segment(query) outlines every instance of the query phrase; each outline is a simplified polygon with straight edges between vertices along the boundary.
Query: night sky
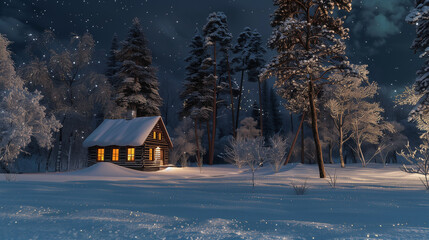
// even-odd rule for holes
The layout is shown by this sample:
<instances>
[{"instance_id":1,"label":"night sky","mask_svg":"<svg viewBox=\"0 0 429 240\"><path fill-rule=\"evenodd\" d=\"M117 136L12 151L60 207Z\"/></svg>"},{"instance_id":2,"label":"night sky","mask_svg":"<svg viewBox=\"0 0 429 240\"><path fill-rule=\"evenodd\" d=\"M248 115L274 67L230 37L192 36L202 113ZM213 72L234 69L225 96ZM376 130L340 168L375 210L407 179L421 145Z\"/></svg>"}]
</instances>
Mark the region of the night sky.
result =
<instances>
[{"instance_id":1,"label":"night sky","mask_svg":"<svg viewBox=\"0 0 429 240\"><path fill-rule=\"evenodd\" d=\"M51 0L5 0L0 3L0 33L5 34L13 42L12 49L18 62L28 34L40 32L46 29L52 29L58 38L67 42L72 33L81 34L88 31L93 35L97 43L97 57L100 62L100 69L104 68L104 57L109 48L113 34L117 33L120 39L124 39L133 18L139 17L153 53L155 65L159 68L158 76L162 85L179 86L184 76L185 57L188 51L187 45L193 36L195 29L203 26L209 13L215 11L223 11L227 15L231 32L236 37L245 26L259 29L264 39L268 39L271 32L269 21L274 8L271 0L144 0L140 1L100 0L61 1ZM371 80L376 81L383 86L382 91L389 96L395 96L395 91L400 91L404 86L413 82L415 77L415 72L421 63L409 48L415 35L415 28L403 21L414 0L353 0L353 11L348 16L347 25L350 29L350 39L347 43L350 58L353 63L369 64Z\"/></svg>"}]
</instances>

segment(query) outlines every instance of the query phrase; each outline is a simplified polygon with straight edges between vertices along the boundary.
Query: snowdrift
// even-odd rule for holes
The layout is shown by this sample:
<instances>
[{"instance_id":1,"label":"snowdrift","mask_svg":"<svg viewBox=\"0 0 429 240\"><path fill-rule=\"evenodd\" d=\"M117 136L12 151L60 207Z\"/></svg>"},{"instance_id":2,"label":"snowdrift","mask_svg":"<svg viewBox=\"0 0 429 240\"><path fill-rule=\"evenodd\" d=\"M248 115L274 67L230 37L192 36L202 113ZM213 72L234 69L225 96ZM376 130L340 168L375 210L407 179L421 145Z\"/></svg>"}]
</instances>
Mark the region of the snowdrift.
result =
<instances>
[{"instance_id":1,"label":"snowdrift","mask_svg":"<svg viewBox=\"0 0 429 240\"><path fill-rule=\"evenodd\" d=\"M142 177L145 175L144 172L127 168L113 164L113 163L104 162L100 162L87 168L67 173L62 173L65 175L82 176L105 177Z\"/></svg>"}]
</instances>

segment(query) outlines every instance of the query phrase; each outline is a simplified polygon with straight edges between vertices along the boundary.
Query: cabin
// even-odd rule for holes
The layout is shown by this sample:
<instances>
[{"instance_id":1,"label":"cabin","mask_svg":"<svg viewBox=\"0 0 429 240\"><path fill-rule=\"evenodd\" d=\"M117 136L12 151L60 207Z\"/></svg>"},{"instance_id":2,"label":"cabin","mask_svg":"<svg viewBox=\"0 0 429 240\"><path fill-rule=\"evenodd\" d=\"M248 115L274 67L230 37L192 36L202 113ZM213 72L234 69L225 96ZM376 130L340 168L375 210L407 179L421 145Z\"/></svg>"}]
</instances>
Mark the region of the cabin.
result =
<instances>
[{"instance_id":1,"label":"cabin","mask_svg":"<svg viewBox=\"0 0 429 240\"><path fill-rule=\"evenodd\" d=\"M83 146L88 148L88 167L98 162L109 162L129 168L140 170L158 170L169 165L169 150L173 147L172 143L162 119L159 115L152 117L141 117L130 119L105 119L100 126L95 129L83 142Z\"/></svg>"}]
</instances>

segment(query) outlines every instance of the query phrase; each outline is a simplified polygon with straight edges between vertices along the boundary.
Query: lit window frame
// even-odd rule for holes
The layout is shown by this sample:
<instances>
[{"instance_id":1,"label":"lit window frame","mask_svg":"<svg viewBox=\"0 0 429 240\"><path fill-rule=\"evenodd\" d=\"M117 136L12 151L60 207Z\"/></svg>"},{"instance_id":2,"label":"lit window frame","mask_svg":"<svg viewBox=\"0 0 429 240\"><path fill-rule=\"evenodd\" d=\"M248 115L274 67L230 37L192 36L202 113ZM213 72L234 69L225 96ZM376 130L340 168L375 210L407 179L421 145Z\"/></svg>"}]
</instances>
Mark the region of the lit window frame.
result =
<instances>
[{"instance_id":1,"label":"lit window frame","mask_svg":"<svg viewBox=\"0 0 429 240\"><path fill-rule=\"evenodd\" d=\"M127 151L127 161L130 162L135 161L135 148L128 148Z\"/></svg>"},{"instance_id":2,"label":"lit window frame","mask_svg":"<svg viewBox=\"0 0 429 240\"><path fill-rule=\"evenodd\" d=\"M119 148L113 148L112 151L112 161L115 162L119 161Z\"/></svg>"},{"instance_id":3,"label":"lit window frame","mask_svg":"<svg viewBox=\"0 0 429 240\"><path fill-rule=\"evenodd\" d=\"M105 151L104 148L98 148L97 151L97 162L103 162L105 158L105 154L104 156Z\"/></svg>"},{"instance_id":4,"label":"lit window frame","mask_svg":"<svg viewBox=\"0 0 429 240\"><path fill-rule=\"evenodd\" d=\"M162 140L162 133L160 131L158 134L158 140Z\"/></svg>"},{"instance_id":5,"label":"lit window frame","mask_svg":"<svg viewBox=\"0 0 429 240\"><path fill-rule=\"evenodd\" d=\"M153 149L151 148L149 148L149 159L147 160L152 161L153 161Z\"/></svg>"}]
</instances>

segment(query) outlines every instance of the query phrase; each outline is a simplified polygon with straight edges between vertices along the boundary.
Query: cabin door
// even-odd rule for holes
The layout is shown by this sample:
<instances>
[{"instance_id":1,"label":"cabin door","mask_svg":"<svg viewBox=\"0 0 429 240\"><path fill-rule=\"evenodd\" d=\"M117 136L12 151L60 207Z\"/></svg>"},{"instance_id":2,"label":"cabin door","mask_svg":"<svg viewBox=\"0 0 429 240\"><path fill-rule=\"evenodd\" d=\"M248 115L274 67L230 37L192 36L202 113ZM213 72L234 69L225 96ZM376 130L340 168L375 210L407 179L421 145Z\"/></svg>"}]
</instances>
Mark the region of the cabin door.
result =
<instances>
[{"instance_id":1,"label":"cabin door","mask_svg":"<svg viewBox=\"0 0 429 240\"><path fill-rule=\"evenodd\" d=\"M154 152L154 156L155 162L156 164L161 165L163 164L162 157L163 157L162 154L162 149L160 147L156 147Z\"/></svg>"}]
</instances>

